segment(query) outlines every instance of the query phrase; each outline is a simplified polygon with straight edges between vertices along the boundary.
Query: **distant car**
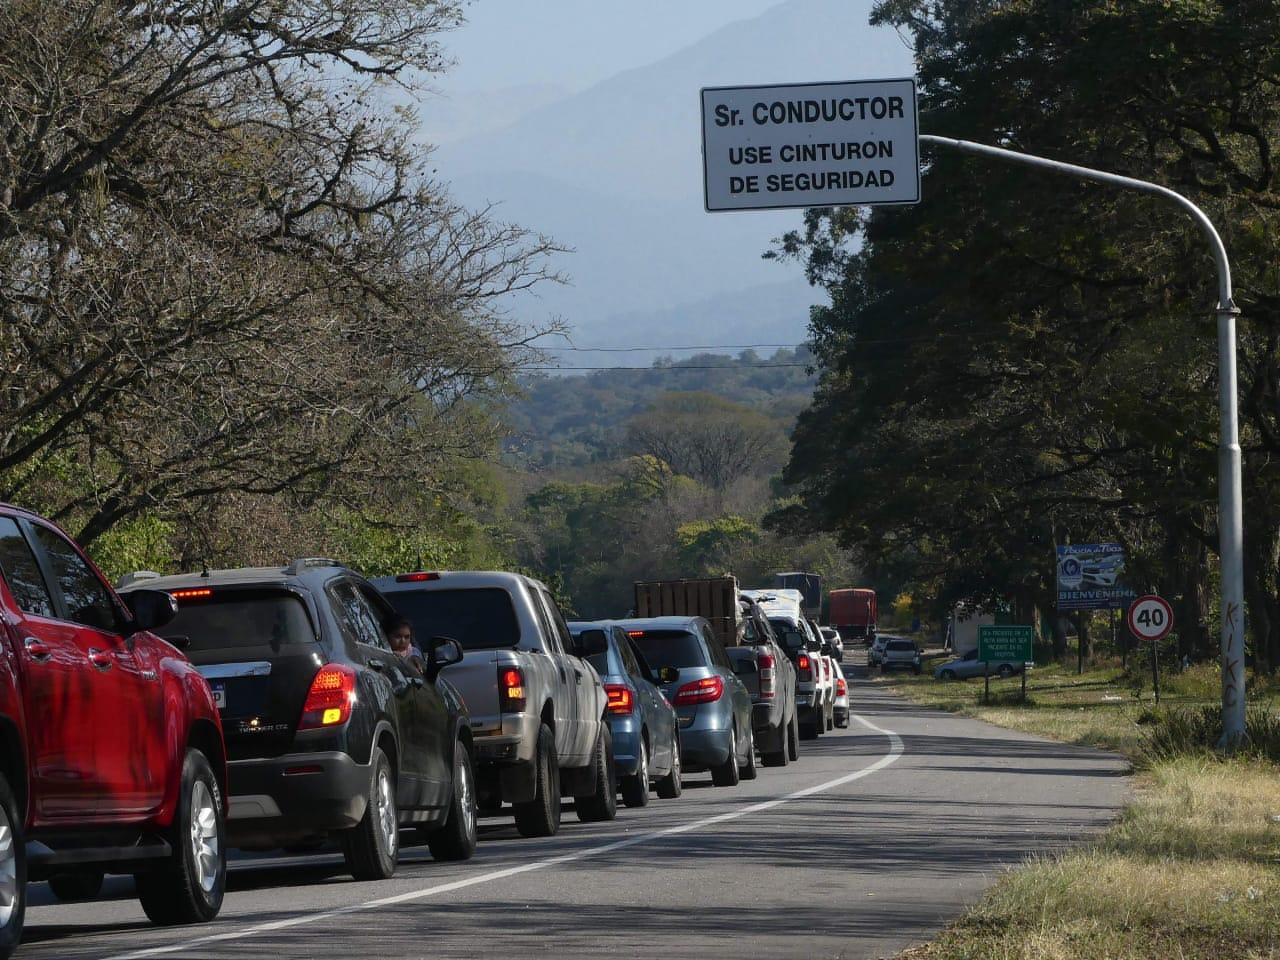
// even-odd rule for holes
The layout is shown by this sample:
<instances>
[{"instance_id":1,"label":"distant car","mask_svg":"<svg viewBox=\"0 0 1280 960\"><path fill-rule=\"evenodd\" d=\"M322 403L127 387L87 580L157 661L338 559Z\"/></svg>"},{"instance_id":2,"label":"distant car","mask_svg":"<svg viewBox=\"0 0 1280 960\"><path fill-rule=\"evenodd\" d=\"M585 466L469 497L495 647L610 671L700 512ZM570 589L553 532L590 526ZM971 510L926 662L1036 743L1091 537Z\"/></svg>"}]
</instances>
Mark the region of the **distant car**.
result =
<instances>
[{"instance_id":1,"label":"distant car","mask_svg":"<svg viewBox=\"0 0 1280 960\"><path fill-rule=\"evenodd\" d=\"M841 666L836 664L836 697L834 705L834 723L837 728L846 728L849 723L850 712L849 707L848 684Z\"/></svg>"},{"instance_id":2,"label":"distant car","mask_svg":"<svg viewBox=\"0 0 1280 960\"><path fill-rule=\"evenodd\" d=\"M217 570L163 577L133 573L123 596L138 588L164 589L178 601L178 613L159 633L184 649L211 686L223 722L230 778L229 844L246 849L304 848L330 837L339 840L348 870L359 880L387 880L397 868L402 826L425 836L436 859L466 860L476 849L475 783L468 712L455 691L438 679L441 670L464 655L456 642L442 639L423 646L424 661L414 663L392 651L386 632L397 616L389 603L368 581L332 560L303 557L284 567Z\"/></svg>"},{"instance_id":3,"label":"distant car","mask_svg":"<svg viewBox=\"0 0 1280 960\"><path fill-rule=\"evenodd\" d=\"M888 635L878 634L874 639L868 649L868 667L878 666L881 661L885 647L890 640L902 639Z\"/></svg>"},{"instance_id":4,"label":"distant car","mask_svg":"<svg viewBox=\"0 0 1280 960\"><path fill-rule=\"evenodd\" d=\"M922 668L921 661L921 651L914 641L906 639L894 638L886 643L879 662L881 670L886 673L895 669L908 669L915 674L919 674Z\"/></svg>"},{"instance_id":5,"label":"distant car","mask_svg":"<svg viewBox=\"0 0 1280 960\"><path fill-rule=\"evenodd\" d=\"M678 797L682 792L680 740L676 711L656 684L658 679L634 647L623 628L608 622L570 622L568 626L578 655L587 661L600 676L607 696L607 722L612 735L615 765L623 801L627 806L638 807L648 805L651 786L655 786L659 797L666 799Z\"/></svg>"},{"instance_id":6,"label":"distant car","mask_svg":"<svg viewBox=\"0 0 1280 960\"><path fill-rule=\"evenodd\" d=\"M734 786L742 779L756 779L757 771L752 724L752 702L747 688L737 676L721 642L715 638L709 622L700 617L670 616L614 621L624 629L652 670L657 671L664 694L676 708L680 730L683 772L710 770L715 786Z\"/></svg>"},{"instance_id":7,"label":"distant car","mask_svg":"<svg viewBox=\"0 0 1280 960\"><path fill-rule=\"evenodd\" d=\"M935 678L945 681L981 677L987 672L987 668L982 661L978 660L978 650L972 650L936 668L934 672ZM1021 672L1024 668L1023 663L1007 662L992 662L989 668L990 674L1006 678Z\"/></svg>"},{"instance_id":8,"label":"distant car","mask_svg":"<svg viewBox=\"0 0 1280 960\"><path fill-rule=\"evenodd\" d=\"M834 627L819 627L821 636L830 642L834 650L834 658L839 662L843 662L844 648L844 642L839 633Z\"/></svg>"}]
</instances>

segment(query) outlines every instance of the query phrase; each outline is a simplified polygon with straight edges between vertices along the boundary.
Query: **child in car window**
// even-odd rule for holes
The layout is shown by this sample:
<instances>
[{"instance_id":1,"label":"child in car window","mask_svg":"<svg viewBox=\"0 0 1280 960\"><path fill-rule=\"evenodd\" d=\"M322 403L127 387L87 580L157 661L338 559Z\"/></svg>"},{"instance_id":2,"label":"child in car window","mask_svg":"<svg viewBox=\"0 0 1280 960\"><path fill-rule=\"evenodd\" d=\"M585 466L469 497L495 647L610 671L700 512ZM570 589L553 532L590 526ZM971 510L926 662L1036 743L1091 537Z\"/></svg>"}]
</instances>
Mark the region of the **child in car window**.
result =
<instances>
[{"instance_id":1,"label":"child in car window","mask_svg":"<svg viewBox=\"0 0 1280 960\"><path fill-rule=\"evenodd\" d=\"M413 626L407 618L398 618L392 622L387 631L388 639L393 651L399 656L412 662L422 662L421 650L413 643Z\"/></svg>"}]
</instances>

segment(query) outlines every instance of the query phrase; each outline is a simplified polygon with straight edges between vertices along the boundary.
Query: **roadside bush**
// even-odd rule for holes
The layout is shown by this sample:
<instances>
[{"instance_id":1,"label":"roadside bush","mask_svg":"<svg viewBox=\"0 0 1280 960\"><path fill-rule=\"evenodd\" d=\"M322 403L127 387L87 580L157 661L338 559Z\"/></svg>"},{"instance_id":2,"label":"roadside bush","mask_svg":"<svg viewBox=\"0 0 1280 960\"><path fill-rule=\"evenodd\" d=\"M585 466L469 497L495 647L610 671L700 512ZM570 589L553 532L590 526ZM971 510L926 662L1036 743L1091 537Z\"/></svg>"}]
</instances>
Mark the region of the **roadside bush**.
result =
<instances>
[{"instance_id":1,"label":"roadside bush","mask_svg":"<svg viewBox=\"0 0 1280 960\"><path fill-rule=\"evenodd\" d=\"M1141 748L1141 756L1149 762L1169 760L1182 756L1210 753L1214 751L1222 733L1221 712L1217 705L1168 711L1148 732ZM1244 755L1280 763L1280 715L1265 707L1255 707L1248 710L1246 717L1246 730L1247 742L1240 751Z\"/></svg>"}]
</instances>

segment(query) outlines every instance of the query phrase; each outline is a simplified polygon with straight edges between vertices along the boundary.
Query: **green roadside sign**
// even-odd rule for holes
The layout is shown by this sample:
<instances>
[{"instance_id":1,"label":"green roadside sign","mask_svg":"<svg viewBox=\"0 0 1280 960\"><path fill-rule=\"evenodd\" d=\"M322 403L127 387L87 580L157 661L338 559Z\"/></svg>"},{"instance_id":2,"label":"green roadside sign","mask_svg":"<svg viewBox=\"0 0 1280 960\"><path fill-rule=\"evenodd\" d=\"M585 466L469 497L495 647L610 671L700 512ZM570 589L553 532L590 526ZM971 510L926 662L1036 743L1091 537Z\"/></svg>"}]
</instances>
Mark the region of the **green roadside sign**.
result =
<instances>
[{"instance_id":1,"label":"green roadside sign","mask_svg":"<svg viewBox=\"0 0 1280 960\"><path fill-rule=\"evenodd\" d=\"M1030 663L1033 659L1033 627L1028 625L980 625L978 629L978 661L989 663Z\"/></svg>"}]
</instances>

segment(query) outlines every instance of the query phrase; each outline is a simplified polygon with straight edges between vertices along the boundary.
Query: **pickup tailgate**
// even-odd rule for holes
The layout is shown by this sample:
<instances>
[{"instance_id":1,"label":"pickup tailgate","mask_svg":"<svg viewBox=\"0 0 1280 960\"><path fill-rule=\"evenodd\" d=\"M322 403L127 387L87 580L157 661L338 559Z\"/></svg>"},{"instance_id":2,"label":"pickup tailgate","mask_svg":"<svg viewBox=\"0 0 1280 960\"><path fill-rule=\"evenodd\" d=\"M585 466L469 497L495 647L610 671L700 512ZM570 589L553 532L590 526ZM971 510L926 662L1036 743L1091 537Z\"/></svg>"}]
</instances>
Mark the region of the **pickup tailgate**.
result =
<instances>
[{"instance_id":1,"label":"pickup tailgate","mask_svg":"<svg viewBox=\"0 0 1280 960\"><path fill-rule=\"evenodd\" d=\"M732 664L735 673L747 689L753 701L761 699L761 690L757 651L754 647L744 646L726 647L726 652Z\"/></svg>"}]
</instances>

